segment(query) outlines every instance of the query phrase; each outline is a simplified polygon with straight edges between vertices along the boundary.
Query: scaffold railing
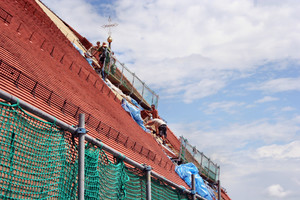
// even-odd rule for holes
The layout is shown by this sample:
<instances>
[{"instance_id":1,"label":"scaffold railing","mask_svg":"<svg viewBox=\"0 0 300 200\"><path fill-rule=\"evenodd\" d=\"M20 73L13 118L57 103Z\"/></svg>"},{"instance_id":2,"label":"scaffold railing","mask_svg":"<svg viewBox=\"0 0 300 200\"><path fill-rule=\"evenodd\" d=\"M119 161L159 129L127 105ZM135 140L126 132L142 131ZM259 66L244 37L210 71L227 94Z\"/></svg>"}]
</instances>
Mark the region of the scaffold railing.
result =
<instances>
[{"instance_id":1,"label":"scaffold railing","mask_svg":"<svg viewBox=\"0 0 300 200\"><path fill-rule=\"evenodd\" d=\"M0 91L0 132L0 199L7 199L113 199L117 200L126 199L153 199L162 200L182 199L187 200L191 198L204 199L198 195L176 184L161 176L152 170L151 166L142 165L130 159L98 140L86 134L84 113L79 115L79 126L76 128L67 124L23 101L1 90Z\"/></svg>"},{"instance_id":2,"label":"scaffold railing","mask_svg":"<svg viewBox=\"0 0 300 200\"><path fill-rule=\"evenodd\" d=\"M191 162L195 164L199 170L199 171L202 175L216 183L219 179L220 171L220 166L219 166L213 162L206 156L201 152L194 146L192 146L182 135L180 138L181 145L180 150L180 154L179 159L184 162Z\"/></svg>"},{"instance_id":3,"label":"scaffold railing","mask_svg":"<svg viewBox=\"0 0 300 200\"><path fill-rule=\"evenodd\" d=\"M128 68L115 57L110 54L108 70L107 68L106 71L108 73L110 81L118 87L128 95L132 96L140 102L137 103L142 104L142 103L146 104L149 108L153 103L157 108L158 104L159 95L158 95L145 84L141 79L137 77L135 73L131 72Z\"/></svg>"}]
</instances>

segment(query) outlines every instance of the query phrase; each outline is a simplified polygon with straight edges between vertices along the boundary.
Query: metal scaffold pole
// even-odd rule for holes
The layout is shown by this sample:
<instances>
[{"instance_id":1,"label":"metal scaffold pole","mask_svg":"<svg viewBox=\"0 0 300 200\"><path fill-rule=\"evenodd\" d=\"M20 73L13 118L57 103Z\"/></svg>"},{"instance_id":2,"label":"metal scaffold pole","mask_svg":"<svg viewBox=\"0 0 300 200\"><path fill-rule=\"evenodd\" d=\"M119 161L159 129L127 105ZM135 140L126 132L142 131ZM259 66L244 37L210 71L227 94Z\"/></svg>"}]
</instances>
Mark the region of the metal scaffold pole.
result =
<instances>
[{"instance_id":1,"label":"metal scaffold pole","mask_svg":"<svg viewBox=\"0 0 300 200\"><path fill-rule=\"evenodd\" d=\"M79 157L78 164L78 199L80 200L84 200L84 173L85 165L84 167L85 151L85 136L86 132L85 127L85 114L79 114L79 126L77 130L77 133L79 137L79 142L78 159Z\"/></svg>"},{"instance_id":2,"label":"metal scaffold pole","mask_svg":"<svg viewBox=\"0 0 300 200\"><path fill-rule=\"evenodd\" d=\"M152 170L151 166L147 166L145 167L146 175L146 181L147 179L146 186L146 200L151 200L152 196L151 198L151 170Z\"/></svg>"},{"instance_id":3,"label":"metal scaffold pole","mask_svg":"<svg viewBox=\"0 0 300 200\"><path fill-rule=\"evenodd\" d=\"M191 178L192 188L192 200L196 200L196 193L195 184L196 186L195 181L195 174L191 174Z\"/></svg>"},{"instance_id":4,"label":"metal scaffold pole","mask_svg":"<svg viewBox=\"0 0 300 200\"><path fill-rule=\"evenodd\" d=\"M219 179L218 182L218 200L221 200L221 183Z\"/></svg>"}]
</instances>

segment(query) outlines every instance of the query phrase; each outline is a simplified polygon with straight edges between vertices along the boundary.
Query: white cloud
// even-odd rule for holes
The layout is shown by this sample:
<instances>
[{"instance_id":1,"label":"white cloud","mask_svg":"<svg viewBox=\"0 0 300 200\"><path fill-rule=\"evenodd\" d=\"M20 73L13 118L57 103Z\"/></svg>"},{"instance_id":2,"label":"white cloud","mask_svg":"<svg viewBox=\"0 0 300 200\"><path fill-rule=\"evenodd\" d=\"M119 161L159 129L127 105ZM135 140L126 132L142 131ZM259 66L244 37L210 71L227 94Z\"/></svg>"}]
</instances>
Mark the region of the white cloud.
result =
<instances>
[{"instance_id":1,"label":"white cloud","mask_svg":"<svg viewBox=\"0 0 300 200\"><path fill-rule=\"evenodd\" d=\"M224 155L218 151L225 152L232 152L246 150L252 146L258 146L258 148L279 143L292 144L285 150L289 150L290 156L295 155L296 147L298 143L291 143L293 141L298 139L300 142L300 137L299 133L300 129L298 116L290 119L278 119L278 121L273 122L269 122L266 120L259 120L252 122L242 124L242 123L231 124L221 127L217 130L209 131L209 127L205 125L207 131L201 130L203 126L203 122L195 122L188 124L168 124L177 136L184 135L188 139L202 151L208 153L220 153L220 158ZM257 151L251 150L250 154L244 156L254 156L256 160L262 156L257 156ZM272 146L268 148L274 147Z\"/></svg>"},{"instance_id":2,"label":"white cloud","mask_svg":"<svg viewBox=\"0 0 300 200\"><path fill-rule=\"evenodd\" d=\"M291 111L295 110L295 108L288 106L286 107L284 107L280 110L287 112L287 111Z\"/></svg>"},{"instance_id":3,"label":"white cloud","mask_svg":"<svg viewBox=\"0 0 300 200\"><path fill-rule=\"evenodd\" d=\"M112 31L114 40L112 45L115 50L120 61L125 63L145 81L149 84L154 84L153 88L164 88L166 83L172 87L181 89L185 102L190 102L214 94L222 88L226 87L232 79L240 77L244 73L232 75L235 71L246 72L257 69L259 65L269 62L290 59L300 59L297 49L300 45L300 39L297 34L300 30L297 19L299 15L300 4L295 1L290 1L271 3L254 2L249 0L202 1L192 0L184 1L162 0L149 1L117 0L110 8L114 15L113 21L120 25ZM102 3L97 1L92 5L83 0L43 1L55 9L61 17L85 36L94 41L98 40L103 41L107 39L107 32L100 27L107 22L107 18L96 12L97 4ZM299 80L290 80L294 87L287 85L277 87L277 83L270 82L269 85L262 86L261 89L270 89L282 91L290 89L299 90ZM177 96L178 92L174 89L165 94ZM192 95L191 86L193 91L199 87L199 94ZM201 86L202 82L208 85L207 89ZM193 55L197 55L198 59L194 59ZM208 80L213 80L209 84Z\"/></svg>"},{"instance_id":4,"label":"white cloud","mask_svg":"<svg viewBox=\"0 0 300 200\"><path fill-rule=\"evenodd\" d=\"M63 20L72 27L79 33L90 40L95 43L96 41L101 40L101 42L105 41L107 37L107 30L105 30L101 27L103 24L107 24L108 16L103 16L96 10L96 6L91 5L84 0L42 0L43 3L51 9Z\"/></svg>"},{"instance_id":5,"label":"white cloud","mask_svg":"<svg viewBox=\"0 0 300 200\"><path fill-rule=\"evenodd\" d=\"M215 102L211 103L206 107L208 107L205 111L205 113L210 114L211 114L217 110L219 111L223 111L232 114L233 114L237 111L235 109L244 105L246 103L240 102L224 101L222 102Z\"/></svg>"},{"instance_id":6,"label":"white cloud","mask_svg":"<svg viewBox=\"0 0 300 200\"><path fill-rule=\"evenodd\" d=\"M266 96L261 99L255 101L255 103L263 103L268 102L280 100L278 98L269 96Z\"/></svg>"},{"instance_id":7,"label":"white cloud","mask_svg":"<svg viewBox=\"0 0 300 200\"><path fill-rule=\"evenodd\" d=\"M271 197L279 198L283 198L288 196L290 193L290 191L288 191L284 190L284 189L281 185L277 184L275 184L270 186L265 190L267 191L267 195Z\"/></svg>"},{"instance_id":8,"label":"white cloud","mask_svg":"<svg viewBox=\"0 0 300 200\"><path fill-rule=\"evenodd\" d=\"M274 93L278 92L291 91L300 91L300 78L277 78L279 79L275 79L264 82L251 87L250 89L253 90L262 90L268 92Z\"/></svg>"},{"instance_id":9,"label":"white cloud","mask_svg":"<svg viewBox=\"0 0 300 200\"><path fill-rule=\"evenodd\" d=\"M279 198L288 197L292 200L296 200L300 197L297 193L299 180L293 177L300 177L300 172L298 169L300 154L299 156L300 137L299 133L300 129L298 116L290 119L281 119L272 123L265 120L257 120L259 121L243 124L235 124L222 127L217 130L207 131L203 131L204 127L209 130L208 124L202 121L185 124L169 124L174 133L180 135L184 135L192 145L209 157L216 163L221 166L221 179L223 184L228 191L231 197L241 197L238 199L246 199L273 200ZM285 186L289 185L289 191L281 190L277 187L273 186L276 181ZM257 191L250 194L249 191ZM267 190L263 190L271 185ZM249 195L244 196L245 192ZM262 197L265 193L266 197Z\"/></svg>"},{"instance_id":10,"label":"white cloud","mask_svg":"<svg viewBox=\"0 0 300 200\"><path fill-rule=\"evenodd\" d=\"M193 100L198 99L209 96L216 93L221 89L223 88L225 84L223 81L219 80L217 80L203 79L196 83L186 85L185 87L185 91L183 96L184 100L184 102L189 103L191 103Z\"/></svg>"},{"instance_id":11,"label":"white cloud","mask_svg":"<svg viewBox=\"0 0 300 200\"><path fill-rule=\"evenodd\" d=\"M257 153L259 157L264 158L270 158L278 160L281 159L287 159L291 158L296 159L300 159L300 141L294 141L292 142L287 144L281 145L273 144L268 146L264 146L257 149Z\"/></svg>"},{"instance_id":12,"label":"white cloud","mask_svg":"<svg viewBox=\"0 0 300 200\"><path fill-rule=\"evenodd\" d=\"M217 93L219 89L224 88L233 77L229 77L233 71L247 71L256 69L260 65L270 61L291 58L299 59L295 46L299 46L300 39L294 34L299 27L291 26L298 23L292 15L298 15L296 8L300 5L287 3L269 7L268 4L254 6L252 1L245 0L239 1L226 0L221 2L209 1L200 2L194 1L183 2L177 1L150 1L144 3L126 0L128 1L118 1L116 9L117 16L126 29L119 30L115 35L121 39L118 47L127 49L135 55L134 61L138 69L133 69L148 83L153 83L153 77L156 77L156 85L163 88L167 84L172 87L181 89L186 103ZM220 84L216 83L210 84L211 92L203 91L204 87L199 89L199 95L192 93L190 85L195 90L199 84L199 80L216 80L215 78L225 74L229 76L220 78ZM199 60L189 63L190 55L199 55L209 61ZM157 65L157 61L163 61L163 65ZM123 59L132 59L127 54ZM187 95L194 95L187 100ZM214 73L201 74L209 71ZM155 73L155 76L148 75ZM171 91L176 93L176 89ZM205 69L205 65L209 70Z\"/></svg>"}]
</instances>

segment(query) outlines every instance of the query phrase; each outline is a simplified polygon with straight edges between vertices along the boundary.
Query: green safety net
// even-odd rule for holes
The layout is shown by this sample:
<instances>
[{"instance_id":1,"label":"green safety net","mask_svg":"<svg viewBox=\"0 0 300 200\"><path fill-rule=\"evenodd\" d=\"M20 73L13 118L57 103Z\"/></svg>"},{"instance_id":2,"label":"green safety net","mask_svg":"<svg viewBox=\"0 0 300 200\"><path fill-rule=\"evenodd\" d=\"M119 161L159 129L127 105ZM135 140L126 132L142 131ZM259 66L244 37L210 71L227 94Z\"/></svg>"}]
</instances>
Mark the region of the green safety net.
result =
<instances>
[{"instance_id":1,"label":"green safety net","mask_svg":"<svg viewBox=\"0 0 300 200\"><path fill-rule=\"evenodd\" d=\"M23 111L18 104L12 105L0 102L0 199L77 199L77 192L78 184L77 180L78 172L78 159L76 139L69 133L61 130L53 123L46 122ZM126 167L123 161L119 159L110 160L102 149L87 142L85 153L85 199L92 200L96 199L111 200L123 200L146 199L146 180L145 173L139 170ZM188 197L177 190L157 180L152 180L152 199L157 200L188 199Z\"/></svg>"},{"instance_id":2,"label":"green safety net","mask_svg":"<svg viewBox=\"0 0 300 200\"><path fill-rule=\"evenodd\" d=\"M125 183L130 180L125 171L125 166L123 161L113 163L108 159L105 153L101 148L97 148L90 144L87 144L85 154L85 199L101 199L122 200L126 198Z\"/></svg>"},{"instance_id":3,"label":"green safety net","mask_svg":"<svg viewBox=\"0 0 300 200\"><path fill-rule=\"evenodd\" d=\"M71 187L77 175L70 173L74 167L72 164L70 150L71 146L66 141L64 137L64 132L58 129L55 124L43 121L24 112L17 104L10 105L1 102L0 107L0 195L0 199L67 199L72 193L76 195L76 189Z\"/></svg>"}]
</instances>

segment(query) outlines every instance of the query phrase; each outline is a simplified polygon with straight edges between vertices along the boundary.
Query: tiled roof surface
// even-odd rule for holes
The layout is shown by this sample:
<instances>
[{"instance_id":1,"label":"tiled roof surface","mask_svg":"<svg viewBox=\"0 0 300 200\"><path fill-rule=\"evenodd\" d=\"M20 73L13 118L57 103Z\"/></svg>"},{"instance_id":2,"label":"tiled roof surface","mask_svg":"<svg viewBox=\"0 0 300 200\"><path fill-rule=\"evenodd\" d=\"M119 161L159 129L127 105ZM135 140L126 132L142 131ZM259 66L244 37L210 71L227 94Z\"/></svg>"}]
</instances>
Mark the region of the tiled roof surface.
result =
<instances>
[{"instance_id":1,"label":"tiled roof surface","mask_svg":"<svg viewBox=\"0 0 300 200\"><path fill-rule=\"evenodd\" d=\"M100 139L105 143L110 146L121 152L126 156L140 163L145 163L152 166L153 170L170 180L180 185L187 186L174 171L174 166L162 151L162 147L153 139L151 135L144 132L131 118L122 108L119 101L85 60L59 30L43 12L34 0L1 0L0 7L12 15L12 19L10 23L6 23L0 19L0 59L6 64L15 68L31 78L21 80L17 77L8 80L7 76L15 76L15 72L0 76L0 88L62 120L70 124L77 124L76 115L66 113L54 106L48 106L52 104L46 101L52 93L56 94L57 101L64 105L65 100L70 103L68 109L84 110L87 114L87 118L93 116L87 126L90 135ZM100 131L96 131L92 123L93 120L98 123L99 121L112 127L117 132L121 132L123 137L130 138L131 144L124 145L116 140L116 138L112 139L106 136ZM23 82L33 89L31 90L25 89L20 85L16 88L16 81ZM143 149L149 150L155 155L154 159L149 159ZM178 144L178 140L172 133L168 135L170 141ZM33 97L33 91L37 93L36 84L39 84L39 92L44 95ZM38 82L30 82L31 79Z\"/></svg>"},{"instance_id":2,"label":"tiled roof surface","mask_svg":"<svg viewBox=\"0 0 300 200\"><path fill-rule=\"evenodd\" d=\"M231 200L231 199L223 189L221 189L221 198L224 200Z\"/></svg>"}]
</instances>

